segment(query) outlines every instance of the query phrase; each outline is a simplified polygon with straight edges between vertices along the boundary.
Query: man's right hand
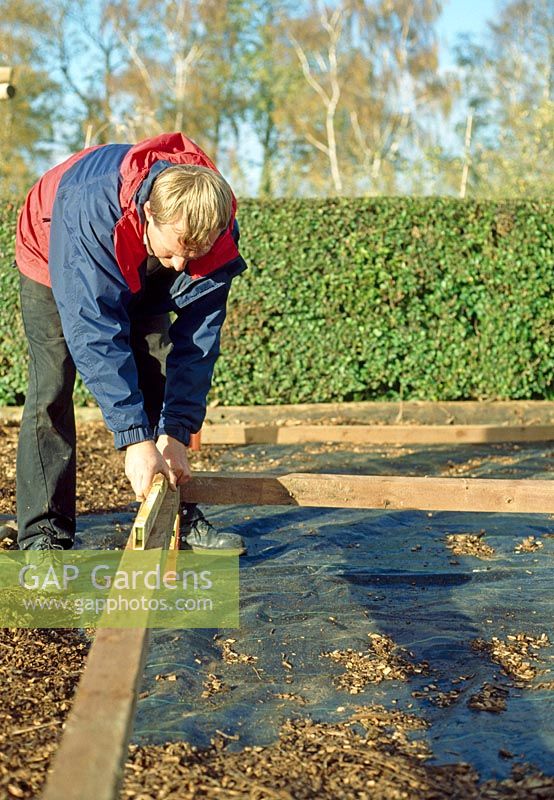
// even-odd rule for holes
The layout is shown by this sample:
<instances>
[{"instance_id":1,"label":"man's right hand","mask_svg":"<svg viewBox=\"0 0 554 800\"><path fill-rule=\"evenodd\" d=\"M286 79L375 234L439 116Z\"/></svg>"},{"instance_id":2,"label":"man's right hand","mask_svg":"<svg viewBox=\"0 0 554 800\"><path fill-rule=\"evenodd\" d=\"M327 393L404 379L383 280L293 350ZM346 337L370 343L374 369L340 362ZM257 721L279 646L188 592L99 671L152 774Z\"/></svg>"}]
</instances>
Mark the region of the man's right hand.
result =
<instances>
[{"instance_id":1,"label":"man's right hand","mask_svg":"<svg viewBox=\"0 0 554 800\"><path fill-rule=\"evenodd\" d=\"M125 463L125 473L130 482L138 501L143 501L147 495L155 476L161 473L167 478L170 488L175 491L176 487L171 477L169 466L157 448L155 442L149 440L130 445L126 448Z\"/></svg>"}]
</instances>

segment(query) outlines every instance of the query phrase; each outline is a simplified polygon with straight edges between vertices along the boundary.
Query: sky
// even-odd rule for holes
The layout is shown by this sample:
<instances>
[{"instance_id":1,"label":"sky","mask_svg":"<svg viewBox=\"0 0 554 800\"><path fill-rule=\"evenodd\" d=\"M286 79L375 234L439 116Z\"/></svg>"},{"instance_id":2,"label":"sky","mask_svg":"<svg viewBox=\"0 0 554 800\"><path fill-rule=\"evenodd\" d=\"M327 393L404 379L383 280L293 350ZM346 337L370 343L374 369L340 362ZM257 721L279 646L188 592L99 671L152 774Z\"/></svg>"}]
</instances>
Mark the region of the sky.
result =
<instances>
[{"instance_id":1,"label":"sky","mask_svg":"<svg viewBox=\"0 0 554 800\"><path fill-rule=\"evenodd\" d=\"M437 29L440 43L441 65L444 69L453 66L452 49L456 41L457 34L464 33L473 33L478 39L485 32L487 20L494 20L496 8L498 4L497 0L443 0L443 10L437 24Z\"/></svg>"}]
</instances>

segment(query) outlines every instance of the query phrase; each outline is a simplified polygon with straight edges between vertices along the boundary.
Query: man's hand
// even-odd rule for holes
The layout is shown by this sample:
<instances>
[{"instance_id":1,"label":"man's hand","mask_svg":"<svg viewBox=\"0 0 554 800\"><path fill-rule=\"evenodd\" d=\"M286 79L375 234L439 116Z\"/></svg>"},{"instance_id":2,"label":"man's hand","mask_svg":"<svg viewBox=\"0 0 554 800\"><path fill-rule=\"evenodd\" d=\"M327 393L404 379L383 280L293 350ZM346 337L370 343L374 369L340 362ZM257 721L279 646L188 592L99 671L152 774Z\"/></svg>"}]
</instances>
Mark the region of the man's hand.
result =
<instances>
[{"instance_id":1,"label":"man's hand","mask_svg":"<svg viewBox=\"0 0 554 800\"><path fill-rule=\"evenodd\" d=\"M157 448L163 457L169 468L170 476L170 486L183 486L191 477L191 472L188 460L186 446L178 440L168 435L161 435L157 441Z\"/></svg>"},{"instance_id":2,"label":"man's hand","mask_svg":"<svg viewBox=\"0 0 554 800\"><path fill-rule=\"evenodd\" d=\"M167 478L170 486L175 492L176 488L175 482L171 475L169 466L153 441L149 440L127 446L125 457L125 473L130 482L138 501L143 501L146 497L155 476L161 473Z\"/></svg>"}]
</instances>

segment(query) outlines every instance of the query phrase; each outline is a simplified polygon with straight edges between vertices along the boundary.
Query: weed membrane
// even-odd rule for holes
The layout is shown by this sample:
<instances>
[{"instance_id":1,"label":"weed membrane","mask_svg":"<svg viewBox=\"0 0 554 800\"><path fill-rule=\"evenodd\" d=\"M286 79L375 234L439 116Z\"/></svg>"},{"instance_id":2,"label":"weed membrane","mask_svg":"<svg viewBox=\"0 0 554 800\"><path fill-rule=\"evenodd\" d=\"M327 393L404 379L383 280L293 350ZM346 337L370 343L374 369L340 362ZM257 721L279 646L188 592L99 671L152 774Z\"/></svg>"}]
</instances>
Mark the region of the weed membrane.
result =
<instances>
[{"instance_id":1,"label":"weed membrane","mask_svg":"<svg viewBox=\"0 0 554 800\"><path fill-rule=\"evenodd\" d=\"M472 514L234 506L205 507L211 522L246 538L249 554L240 561L240 629L233 630L154 631L139 702L133 740L138 745L180 740L206 748L217 734L230 752L274 742L282 725L292 718L336 725L351 718L361 706L378 706L422 718L425 727L415 727L409 738L425 742L438 764L468 762L484 779L508 776L514 763L530 762L550 776L554 759L554 649L553 612L554 523L545 515ZM346 447L333 445L221 447L218 467L220 471L317 472L517 478L551 478L553 445L510 445L450 447ZM112 546L125 540L125 524L114 533L113 518L89 518L81 534L81 546Z\"/></svg>"}]
</instances>

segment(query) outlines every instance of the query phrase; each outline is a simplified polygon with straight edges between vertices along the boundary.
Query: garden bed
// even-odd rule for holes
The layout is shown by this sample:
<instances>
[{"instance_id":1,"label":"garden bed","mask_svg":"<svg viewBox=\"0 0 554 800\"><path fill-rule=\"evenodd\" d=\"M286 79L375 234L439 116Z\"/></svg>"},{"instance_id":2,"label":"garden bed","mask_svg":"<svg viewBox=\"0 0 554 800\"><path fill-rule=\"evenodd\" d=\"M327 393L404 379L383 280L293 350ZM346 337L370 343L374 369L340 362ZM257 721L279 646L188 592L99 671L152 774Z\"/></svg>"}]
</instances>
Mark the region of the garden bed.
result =
<instances>
[{"instance_id":1,"label":"garden bed","mask_svg":"<svg viewBox=\"0 0 554 800\"><path fill-rule=\"evenodd\" d=\"M250 553L241 563L241 628L237 631L156 631L147 663L122 795L126 798L345 798L550 797L554 791L551 598L552 522L545 517L358 510L232 507L207 509L214 522L245 535ZM2 659L4 758L0 782L8 797L34 797L43 783L88 646L87 637L77 632L3 632ZM206 471L285 472L298 471L505 478L549 478L553 472L554 445L534 444L446 447L390 447L330 445L207 447L190 457L195 468ZM80 546L118 546L125 540L136 505L123 473L123 464L101 422L80 424L79 486ZM15 423L2 428L0 508L4 521L14 514Z\"/></svg>"}]
</instances>

